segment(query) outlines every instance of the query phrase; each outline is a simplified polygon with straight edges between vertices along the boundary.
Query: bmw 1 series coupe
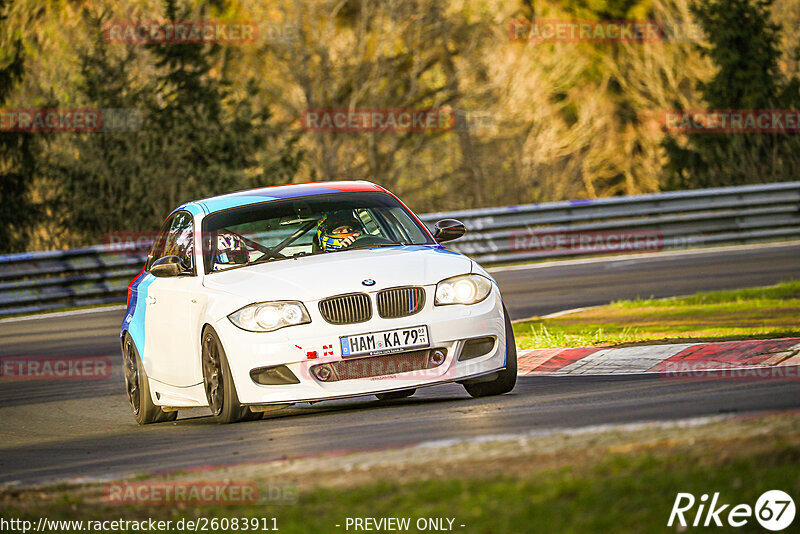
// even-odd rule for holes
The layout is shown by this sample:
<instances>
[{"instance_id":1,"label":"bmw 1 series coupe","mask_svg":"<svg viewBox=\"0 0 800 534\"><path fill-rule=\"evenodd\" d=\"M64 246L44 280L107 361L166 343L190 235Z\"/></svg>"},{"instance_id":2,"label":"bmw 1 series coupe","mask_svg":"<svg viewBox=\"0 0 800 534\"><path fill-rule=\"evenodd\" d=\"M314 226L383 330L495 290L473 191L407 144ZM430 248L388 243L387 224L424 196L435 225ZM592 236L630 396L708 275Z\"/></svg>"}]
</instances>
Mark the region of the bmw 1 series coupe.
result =
<instances>
[{"instance_id":1,"label":"bmw 1 series coupe","mask_svg":"<svg viewBox=\"0 0 800 534\"><path fill-rule=\"evenodd\" d=\"M504 394L514 389L517 367L513 331L496 282L478 263L441 245L465 234L464 224L452 219L441 220L430 231L395 195L370 182L328 182L261 188L189 202L175 209L167 218L150 251L144 270L129 284L127 312L120 330L127 396L138 424L175 420L181 409L208 407L218 423L255 419L267 411L294 404L369 395L385 400L410 397L418 388L457 382L473 397Z\"/></svg>"}]
</instances>

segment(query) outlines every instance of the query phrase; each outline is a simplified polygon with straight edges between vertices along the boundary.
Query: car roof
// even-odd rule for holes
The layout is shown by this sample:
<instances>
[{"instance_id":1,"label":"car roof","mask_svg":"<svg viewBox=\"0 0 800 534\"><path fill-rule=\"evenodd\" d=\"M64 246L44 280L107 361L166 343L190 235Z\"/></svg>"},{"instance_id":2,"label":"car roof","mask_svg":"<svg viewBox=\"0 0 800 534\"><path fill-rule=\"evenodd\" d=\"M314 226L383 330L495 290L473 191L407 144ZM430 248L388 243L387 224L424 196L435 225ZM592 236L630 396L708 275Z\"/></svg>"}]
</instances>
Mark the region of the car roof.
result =
<instances>
[{"instance_id":1,"label":"car roof","mask_svg":"<svg viewBox=\"0 0 800 534\"><path fill-rule=\"evenodd\" d=\"M285 199L324 194L352 192L359 191L379 191L386 192L386 190L376 184L366 181L327 181L266 187L241 191L189 202L178 207L175 211L182 210L188 211L194 215L201 213L212 213L226 209L244 206L274 200Z\"/></svg>"}]
</instances>

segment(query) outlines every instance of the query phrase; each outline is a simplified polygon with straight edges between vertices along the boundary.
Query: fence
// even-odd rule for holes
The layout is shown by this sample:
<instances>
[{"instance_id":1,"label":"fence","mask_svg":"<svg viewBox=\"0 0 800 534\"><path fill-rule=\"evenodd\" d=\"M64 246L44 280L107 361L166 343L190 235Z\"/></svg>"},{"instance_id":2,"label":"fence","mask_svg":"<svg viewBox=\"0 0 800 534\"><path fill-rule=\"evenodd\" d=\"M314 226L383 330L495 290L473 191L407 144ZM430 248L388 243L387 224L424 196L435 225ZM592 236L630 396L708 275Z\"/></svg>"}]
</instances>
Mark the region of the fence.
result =
<instances>
[{"instance_id":1,"label":"fence","mask_svg":"<svg viewBox=\"0 0 800 534\"><path fill-rule=\"evenodd\" d=\"M447 246L487 265L612 252L629 252L794 239L800 238L800 182L781 183L597 199L568 201L426 214L420 217L429 226L442 218L457 218L466 224L468 234ZM144 255L116 251L105 245L71 250L0 255L0 316L91 304L124 302L128 283L143 267Z\"/></svg>"}]
</instances>

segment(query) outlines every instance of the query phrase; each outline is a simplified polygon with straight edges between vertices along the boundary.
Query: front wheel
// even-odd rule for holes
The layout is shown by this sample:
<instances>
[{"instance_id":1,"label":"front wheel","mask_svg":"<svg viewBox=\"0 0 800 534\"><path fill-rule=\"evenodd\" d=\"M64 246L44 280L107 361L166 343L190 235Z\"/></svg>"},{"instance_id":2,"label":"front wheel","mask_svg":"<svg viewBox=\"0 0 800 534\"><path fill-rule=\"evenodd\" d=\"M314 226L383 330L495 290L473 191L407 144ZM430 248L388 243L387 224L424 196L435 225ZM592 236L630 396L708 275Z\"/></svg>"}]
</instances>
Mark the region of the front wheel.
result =
<instances>
[{"instance_id":1,"label":"front wheel","mask_svg":"<svg viewBox=\"0 0 800 534\"><path fill-rule=\"evenodd\" d=\"M139 425L162 422L173 421L177 419L177 411L166 412L153 403L149 386L149 382L139 353L130 335L126 333L123 339L123 361L126 392L134 418Z\"/></svg>"},{"instance_id":2,"label":"front wheel","mask_svg":"<svg viewBox=\"0 0 800 534\"><path fill-rule=\"evenodd\" d=\"M517 357L514 334L510 318L504 306L505 329L506 337L506 364L505 369L499 372L498 377L494 380L486 382L480 382L469 384L463 384L468 394L473 397L479 397L499 395L510 392L515 386L517 375Z\"/></svg>"},{"instance_id":3,"label":"front wheel","mask_svg":"<svg viewBox=\"0 0 800 534\"><path fill-rule=\"evenodd\" d=\"M260 418L261 413L254 413L247 407L240 404L235 388L226 354L215 332L210 326L203 331L202 342L202 364L205 392L209 407L216 422L224 424Z\"/></svg>"}]
</instances>

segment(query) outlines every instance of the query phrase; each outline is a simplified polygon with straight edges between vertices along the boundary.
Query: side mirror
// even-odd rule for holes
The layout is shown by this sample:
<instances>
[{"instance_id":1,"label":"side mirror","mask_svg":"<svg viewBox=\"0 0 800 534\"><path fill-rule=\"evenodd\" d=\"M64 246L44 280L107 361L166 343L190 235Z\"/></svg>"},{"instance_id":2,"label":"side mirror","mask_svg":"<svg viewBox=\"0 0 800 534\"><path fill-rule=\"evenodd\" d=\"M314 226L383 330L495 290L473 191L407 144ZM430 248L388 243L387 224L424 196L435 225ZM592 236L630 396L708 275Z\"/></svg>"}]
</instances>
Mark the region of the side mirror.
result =
<instances>
[{"instance_id":1,"label":"side mirror","mask_svg":"<svg viewBox=\"0 0 800 534\"><path fill-rule=\"evenodd\" d=\"M440 243L457 239L463 236L466 232L465 225L460 221L453 219L444 219L436 222L433 236Z\"/></svg>"},{"instance_id":2,"label":"side mirror","mask_svg":"<svg viewBox=\"0 0 800 534\"><path fill-rule=\"evenodd\" d=\"M168 255L154 261L150 268L149 273L157 277L171 277L178 276L186 272L181 260L178 256Z\"/></svg>"}]
</instances>

